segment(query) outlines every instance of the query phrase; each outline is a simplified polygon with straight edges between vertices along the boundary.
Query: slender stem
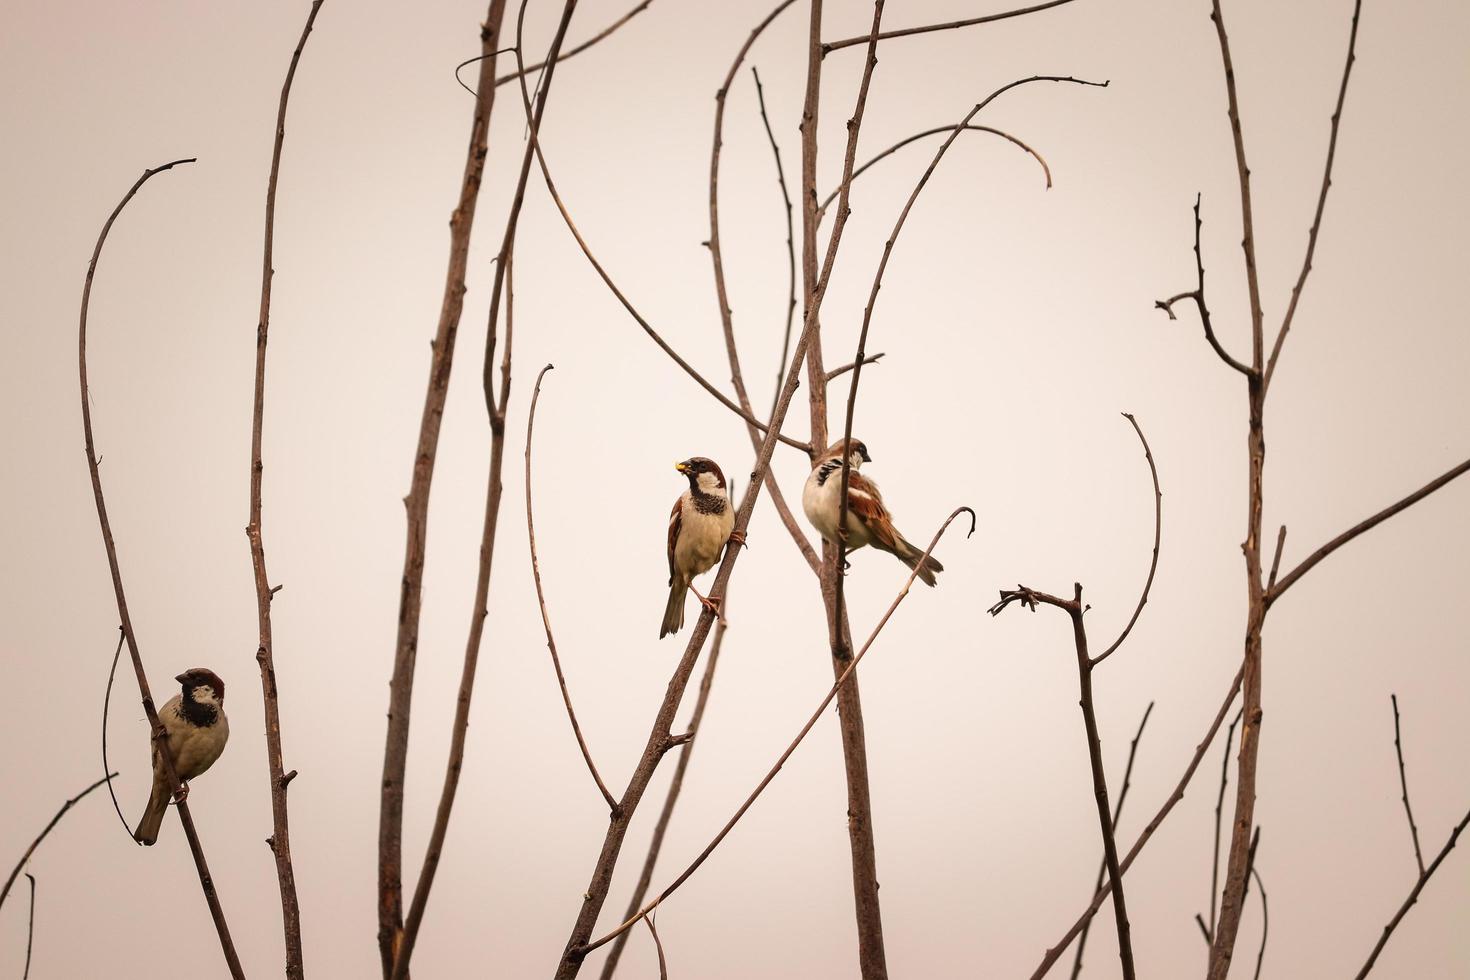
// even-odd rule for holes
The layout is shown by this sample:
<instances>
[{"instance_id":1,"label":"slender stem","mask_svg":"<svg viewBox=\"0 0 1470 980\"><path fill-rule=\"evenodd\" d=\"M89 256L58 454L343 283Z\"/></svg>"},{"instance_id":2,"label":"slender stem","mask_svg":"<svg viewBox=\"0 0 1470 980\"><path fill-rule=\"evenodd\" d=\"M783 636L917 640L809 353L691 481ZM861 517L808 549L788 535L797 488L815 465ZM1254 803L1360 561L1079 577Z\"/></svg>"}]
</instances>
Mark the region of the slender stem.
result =
<instances>
[{"instance_id":1,"label":"slender stem","mask_svg":"<svg viewBox=\"0 0 1470 980\"><path fill-rule=\"evenodd\" d=\"M583 952L589 952L612 940L658 908L666 899L694 874L720 844L773 780L837 696L841 687L854 673L857 666L908 593L917 575L916 566L857 654L848 662L814 712L760 782L707 846L681 874L653 900L611 932L588 944ZM941 526L923 553L927 558L951 524L961 513L969 514L972 520L971 535L974 531L976 518L972 509L962 506L953 511Z\"/></svg>"},{"instance_id":2,"label":"slender stem","mask_svg":"<svg viewBox=\"0 0 1470 980\"><path fill-rule=\"evenodd\" d=\"M1350 528L1320 547L1284 576L1265 598L1268 606L1272 604L1288 589L1315 565L1341 547L1367 531L1411 506L1470 470L1469 458L1414 492Z\"/></svg>"},{"instance_id":3,"label":"slender stem","mask_svg":"<svg viewBox=\"0 0 1470 980\"><path fill-rule=\"evenodd\" d=\"M664 949L654 923L655 916L645 916L644 920L655 943L660 980L668 980L667 964Z\"/></svg>"},{"instance_id":4,"label":"slender stem","mask_svg":"<svg viewBox=\"0 0 1470 980\"><path fill-rule=\"evenodd\" d=\"M1421 876L1425 873L1425 869L1418 831L1414 819L1407 792L1407 787L1400 731L1400 719L1397 702L1396 694L1391 694L1394 719L1394 741L1400 778L1402 797L1411 835L1417 868Z\"/></svg>"},{"instance_id":5,"label":"slender stem","mask_svg":"<svg viewBox=\"0 0 1470 980\"><path fill-rule=\"evenodd\" d=\"M91 784L74 796L65 801L52 818L24 851L0 889L0 906L2 906L18 876L28 860L51 831L74 805L98 787L106 783L109 779L118 776L115 771Z\"/></svg>"},{"instance_id":6,"label":"slender stem","mask_svg":"<svg viewBox=\"0 0 1470 980\"><path fill-rule=\"evenodd\" d=\"M1227 736L1222 755L1221 778L1215 813L1211 871L1210 901L1209 908L1210 915L1208 928L1203 929L1205 941L1207 946L1213 943L1217 920L1217 901L1219 893L1219 858L1223 813L1223 805L1228 785L1230 752L1235 730L1241 718L1242 713L1238 712L1227 728Z\"/></svg>"},{"instance_id":7,"label":"slender stem","mask_svg":"<svg viewBox=\"0 0 1470 980\"><path fill-rule=\"evenodd\" d=\"M104 777L113 806L121 824L129 839L141 847L141 842L135 841L132 836L132 829L123 813L112 783L113 774L110 769L107 746L110 700L117 667L125 640L125 633L119 627L119 637L110 669L104 699L101 740Z\"/></svg>"},{"instance_id":8,"label":"slender stem","mask_svg":"<svg viewBox=\"0 0 1470 980\"><path fill-rule=\"evenodd\" d=\"M195 162L193 157L173 161L144 171L122 198L103 225L90 259L83 287L79 320L79 378L85 450L102 537L111 575L122 630L125 637L139 687L141 700L170 790L176 795L180 785L166 735L154 705L129 613L116 548L107 513L93 436L86 355L88 313L94 276L104 244L116 219L146 181L155 175L180 165ZM185 833L228 969L235 980L242 980L244 975L187 802L180 800L176 808Z\"/></svg>"},{"instance_id":9,"label":"slender stem","mask_svg":"<svg viewBox=\"0 0 1470 980\"><path fill-rule=\"evenodd\" d=\"M1243 668L1235 676L1225 698L1204 737L1198 745L1181 778L1156 814L1145 827L1119 865L1120 872L1125 874L1133 862L1174 807L1183 797L1187 787L1242 686ZM1038 966L1030 976L1030 980L1041 980L1096 913L1114 886L1113 880L1108 880L1097 893L1089 905L1055 945L1047 950Z\"/></svg>"},{"instance_id":10,"label":"slender stem","mask_svg":"<svg viewBox=\"0 0 1470 980\"><path fill-rule=\"evenodd\" d=\"M943 31L999 21L1060 6L1072 0L1048 0L1046 2L994 14L954 21L893 30L881 33L878 37L879 41L900 37ZM834 51L864 43L868 38L857 36L823 44L820 51L823 56Z\"/></svg>"},{"instance_id":11,"label":"slender stem","mask_svg":"<svg viewBox=\"0 0 1470 980\"><path fill-rule=\"evenodd\" d=\"M543 380L547 372L554 368L548 363L538 374L534 387L528 416L525 449L525 493L527 526L532 570L540 612L547 639L547 644L559 687L571 727L588 770L612 813L617 811L618 803L606 786L592 758L590 751L577 720L561 666L550 622L541 578L534 526L531 475L532 441L536 409Z\"/></svg>"},{"instance_id":12,"label":"slender stem","mask_svg":"<svg viewBox=\"0 0 1470 980\"><path fill-rule=\"evenodd\" d=\"M653 0L642 0L636 6L589 39L574 46L553 59L551 63L560 64L590 48L608 37L645 10L652 4ZM497 87L515 80L518 78L546 67L549 62L541 61L496 78L494 83Z\"/></svg>"},{"instance_id":13,"label":"slender stem","mask_svg":"<svg viewBox=\"0 0 1470 980\"><path fill-rule=\"evenodd\" d=\"M1154 705L1151 700L1145 711L1130 746L1120 791L1113 810L1112 823L1115 828L1121 816L1125 800L1131 784L1131 775L1138 745ZM1078 944L1071 975L1072 980L1077 980L1081 971L1084 951L1090 929L1090 919L1078 938ZM1106 856L1100 863L1093 890L1094 895L1101 889L1107 872Z\"/></svg>"},{"instance_id":14,"label":"slender stem","mask_svg":"<svg viewBox=\"0 0 1470 980\"><path fill-rule=\"evenodd\" d=\"M1094 666L1102 662L1120 647L1133 628L1147 602L1157 569L1161 539L1162 515L1162 498L1156 466L1146 439L1134 416L1128 413L1122 413L1133 427L1143 446L1153 485L1155 508L1155 531L1150 568L1138 602L1129 621L1116 640L1102 653L1093 659Z\"/></svg>"},{"instance_id":15,"label":"slender stem","mask_svg":"<svg viewBox=\"0 0 1470 980\"><path fill-rule=\"evenodd\" d=\"M1197 272L1197 289L1178 294L1168 299L1155 301L1155 307L1164 311L1171 321L1177 319L1173 310L1175 304L1185 299L1193 300L1197 308L1206 340L1224 363L1249 378L1254 375L1253 369L1237 360L1224 349L1215 332L1205 296L1205 272L1202 262L1201 239L1202 226L1201 209L1201 196L1197 194L1194 210L1194 250Z\"/></svg>"},{"instance_id":16,"label":"slender stem","mask_svg":"<svg viewBox=\"0 0 1470 980\"><path fill-rule=\"evenodd\" d=\"M1398 925L1417 901L1422 890L1455 845L1459 836L1470 823L1470 810L1453 829L1444 846L1432 862L1418 878L1406 899L1386 926L1364 965L1354 979L1361 980L1369 974L1380 954Z\"/></svg>"},{"instance_id":17,"label":"slender stem","mask_svg":"<svg viewBox=\"0 0 1470 980\"><path fill-rule=\"evenodd\" d=\"M797 301L797 266L794 235L793 207L788 188L778 142L774 136L766 106L763 87L756 67L752 66L751 71L754 79L760 116L773 154L779 190L783 201L787 235L786 241L788 254L788 298L781 353L776 374L776 387L778 391L786 369Z\"/></svg>"},{"instance_id":18,"label":"slender stem","mask_svg":"<svg viewBox=\"0 0 1470 980\"><path fill-rule=\"evenodd\" d=\"M489 120L494 104L494 67L505 0L491 0L487 22L481 29L481 47L486 56L481 63L463 176L456 205L450 217L450 248L409 492L406 501L406 539L381 788L379 836L379 950L384 977L391 975L403 933L402 906L402 819L411 703L418 642L427 533L429 499L456 340L463 307L469 247L486 155Z\"/></svg>"},{"instance_id":19,"label":"slender stem","mask_svg":"<svg viewBox=\"0 0 1470 980\"><path fill-rule=\"evenodd\" d=\"M249 483L249 521L246 532L249 543L256 599L259 642L256 657L261 674L268 773L272 815L272 833L268 841L274 857L280 894L287 980L302 980L304 972L300 911L291 856L287 791L289 781L284 766L271 611L274 593L269 583L263 543L262 519L263 435L266 362L273 274L273 234L278 183L290 91L301 56L323 0L313 0L303 30L292 54L280 93L266 197L260 300L255 357Z\"/></svg>"},{"instance_id":20,"label":"slender stem","mask_svg":"<svg viewBox=\"0 0 1470 980\"><path fill-rule=\"evenodd\" d=\"M1261 939L1259 947L1254 976L1254 980L1260 980L1261 970L1269 932L1269 918L1267 898L1267 894L1257 869L1253 865L1251 869L1251 875L1255 880L1260 894L1263 922Z\"/></svg>"}]
</instances>

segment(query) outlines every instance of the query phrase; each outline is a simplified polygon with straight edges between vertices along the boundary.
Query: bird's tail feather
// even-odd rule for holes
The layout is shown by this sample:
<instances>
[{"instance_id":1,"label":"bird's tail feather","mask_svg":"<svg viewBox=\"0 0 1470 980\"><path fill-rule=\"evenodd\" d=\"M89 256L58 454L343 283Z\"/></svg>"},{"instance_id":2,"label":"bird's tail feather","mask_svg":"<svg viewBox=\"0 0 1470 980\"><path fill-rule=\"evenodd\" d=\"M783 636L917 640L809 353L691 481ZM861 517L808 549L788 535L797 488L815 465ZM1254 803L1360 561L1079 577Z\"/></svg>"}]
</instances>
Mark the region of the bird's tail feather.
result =
<instances>
[{"instance_id":1,"label":"bird's tail feather","mask_svg":"<svg viewBox=\"0 0 1470 980\"><path fill-rule=\"evenodd\" d=\"M156 781L153 786L148 805L133 835L135 840L144 845L151 846L156 842L162 823L167 811L169 796L168 786Z\"/></svg>"},{"instance_id":2,"label":"bird's tail feather","mask_svg":"<svg viewBox=\"0 0 1470 980\"><path fill-rule=\"evenodd\" d=\"M916 547L905 539L899 538L900 550L894 552L910 569L916 569L918 577L927 585L932 587L936 585L936 575L944 570L944 566L932 556L924 557L923 550Z\"/></svg>"},{"instance_id":3,"label":"bird's tail feather","mask_svg":"<svg viewBox=\"0 0 1470 980\"><path fill-rule=\"evenodd\" d=\"M687 590L687 583L676 580L671 583L670 593L661 627L660 639L669 634L676 633L682 628L684 621L685 594Z\"/></svg>"}]
</instances>

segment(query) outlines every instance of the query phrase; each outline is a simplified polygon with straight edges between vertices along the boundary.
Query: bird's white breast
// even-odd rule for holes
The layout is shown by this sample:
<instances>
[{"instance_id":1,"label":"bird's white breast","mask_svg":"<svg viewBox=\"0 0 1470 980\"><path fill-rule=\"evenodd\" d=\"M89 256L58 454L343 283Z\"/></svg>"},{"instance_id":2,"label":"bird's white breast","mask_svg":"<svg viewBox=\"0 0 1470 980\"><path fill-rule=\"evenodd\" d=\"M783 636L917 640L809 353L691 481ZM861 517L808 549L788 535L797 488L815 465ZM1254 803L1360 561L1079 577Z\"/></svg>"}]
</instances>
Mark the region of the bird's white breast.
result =
<instances>
[{"instance_id":1,"label":"bird's white breast","mask_svg":"<svg viewBox=\"0 0 1470 980\"><path fill-rule=\"evenodd\" d=\"M734 512L728 501L721 514L702 513L696 505L691 494L687 493L681 499L680 532L675 547L675 567L688 570L691 577L709 570L717 561L734 525Z\"/></svg>"},{"instance_id":2,"label":"bird's white breast","mask_svg":"<svg viewBox=\"0 0 1470 980\"><path fill-rule=\"evenodd\" d=\"M824 483L818 483L819 467L811 472L803 490L802 505L808 520L823 538L834 543L838 541L837 531L840 522L841 474L840 469L833 471ZM870 537L865 526L855 513L848 512L848 549L853 550L868 545Z\"/></svg>"}]
</instances>

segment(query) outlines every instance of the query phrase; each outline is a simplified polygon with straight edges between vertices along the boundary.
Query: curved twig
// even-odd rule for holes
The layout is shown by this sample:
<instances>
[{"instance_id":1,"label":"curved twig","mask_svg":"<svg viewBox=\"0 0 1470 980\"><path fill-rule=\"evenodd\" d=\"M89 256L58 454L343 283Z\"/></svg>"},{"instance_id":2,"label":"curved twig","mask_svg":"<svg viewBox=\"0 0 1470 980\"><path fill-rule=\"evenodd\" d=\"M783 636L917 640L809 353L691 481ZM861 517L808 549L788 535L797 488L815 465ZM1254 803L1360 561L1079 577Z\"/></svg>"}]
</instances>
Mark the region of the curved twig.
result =
<instances>
[{"instance_id":1,"label":"curved twig","mask_svg":"<svg viewBox=\"0 0 1470 980\"><path fill-rule=\"evenodd\" d=\"M1049 0L1045 2L1026 7L989 15L949 22L906 28L883 32L878 35L878 40L883 40L960 28L1004 20L1044 10L1071 2L1071 0ZM824 57L833 51L868 42L867 36L858 36L821 44L821 52Z\"/></svg>"},{"instance_id":2,"label":"curved twig","mask_svg":"<svg viewBox=\"0 0 1470 980\"><path fill-rule=\"evenodd\" d=\"M114 681L116 668L125 639L125 635L120 626L118 642L112 662L104 698L104 706L102 720L102 756L104 776L112 803L122 826L131 842L141 847L141 842L135 840L132 835L132 829L122 811L111 781L112 777L108 760L107 741L107 732L110 707L110 697Z\"/></svg>"},{"instance_id":3,"label":"curved twig","mask_svg":"<svg viewBox=\"0 0 1470 980\"><path fill-rule=\"evenodd\" d=\"M1149 467L1155 495L1155 533L1150 568L1138 603L1128 623L1115 641L1107 649L1092 660L1094 666L1102 662L1120 647L1131 631L1147 602L1157 568L1161 541L1162 507L1162 497L1155 463L1145 437L1134 416L1128 413L1122 413L1132 426L1142 442Z\"/></svg>"},{"instance_id":4,"label":"curved twig","mask_svg":"<svg viewBox=\"0 0 1470 980\"><path fill-rule=\"evenodd\" d=\"M1119 864L1120 873L1125 874L1135 859L1183 796L1188 785L1241 688L1244 670L1242 666L1235 676L1225 698L1204 737L1198 745L1179 782L1156 814L1146 826ZM1097 893L1090 904L1056 944L1046 951L1040 963L1030 976L1030 980L1041 980L1099 909L1113 888L1114 882L1109 879Z\"/></svg>"},{"instance_id":5,"label":"curved twig","mask_svg":"<svg viewBox=\"0 0 1470 980\"><path fill-rule=\"evenodd\" d=\"M1205 277L1202 263L1201 240L1202 223L1201 212L1201 195L1197 193L1194 210L1194 249L1197 271L1197 287L1193 290L1177 294L1165 300L1155 300L1155 308L1164 311L1170 320L1178 320L1172 308L1175 304L1185 299L1193 300L1197 308L1206 340L1224 363L1249 378L1254 376L1254 370L1231 356L1224 348L1216 336L1205 296Z\"/></svg>"},{"instance_id":6,"label":"curved twig","mask_svg":"<svg viewBox=\"0 0 1470 980\"><path fill-rule=\"evenodd\" d=\"M1387 925L1364 965L1354 979L1361 980L1368 975L1386 944L1401 921L1416 902L1425 885L1454 847L1459 836L1470 823L1470 810L1453 829L1446 843L1434 860L1418 878L1407 898Z\"/></svg>"},{"instance_id":7,"label":"curved twig","mask_svg":"<svg viewBox=\"0 0 1470 980\"><path fill-rule=\"evenodd\" d=\"M682 873L650 903L611 932L585 946L583 952L589 952L612 940L652 912L687 880L691 877L725 838L779 772L836 697L840 688L852 674L909 591L918 574L916 563L902 587L861 648L851 660L799 732L752 792L706 847ZM928 557L953 521L962 513L969 514L973 524L966 537L973 534L976 526L976 515L970 507L962 506L953 511L937 531L922 556Z\"/></svg>"},{"instance_id":8,"label":"curved twig","mask_svg":"<svg viewBox=\"0 0 1470 980\"><path fill-rule=\"evenodd\" d=\"M21 855L0 890L0 906L2 906L22 868L45 838L74 805L98 787L106 783L107 776L94 782L77 794L64 802L57 812ZM118 773L112 772L108 776L115 777Z\"/></svg>"},{"instance_id":9,"label":"curved twig","mask_svg":"<svg viewBox=\"0 0 1470 980\"><path fill-rule=\"evenodd\" d=\"M29 883L29 908L27 932L26 955L22 980L28 980L32 957L34 928L36 879L30 873L26 873L26 877Z\"/></svg>"},{"instance_id":10,"label":"curved twig","mask_svg":"<svg viewBox=\"0 0 1470 980\"><path fill-rule=\"evenodd\" d=\"M664 949L654 923L655 915L643 916L643 918L655 942L660 980L668 980L667 966Z\"/></svg>"},{"instance_id":11,"label":"curved twig","mask_svg":"<svg viewBox=\"0 0 1470 980\"><path fill-rule=\"evenodd\" d=\"M1285 339L1293 319L1307 278L1312 268L1312 262L1329 189L1339 130L1349 78L1355 59L1355 49L1362 0L1355 0L1345 63L1337 99L1331 119L1329 140L1322 181L1300 273L1292 290L1289 302L1266 365L1262 388L1268 389Z\"/></svg>"},{"instance_id":12,"label":"curved twig","mask_svg":"<svg viewBox=\"0 0 1470 980\"><path fill-rule=\"evenodd\" d=\"M269 583L262 537L263 433L266 361L273 274L273 241L275 210L289 96L300 59L323 0L313 0L303 29L292 54L279 97L265 205L263 254L254 371L251 448L249 475L249 519L247 529L257 606L258 646L256 657L261 676L267 761L273 832L268 840L275 861L281 904L287 980L304 980L304 966L299 905L291 856L287 788L290 782L284 767L277 680L274 664L273 627L271 613L274 592Z\"/></svg>"},{"instance_id":13,"label":"curved twig","mask_svg":"<svg viewBox=\"0 0 1470 980\"><path fill-rule=\"evenodd\" d=\"M494 83L497 87L515 80L523 75L540 70L550 64L560 64L580 53L601 42L650 6L653 0L642 0L637 5L594 36L562 53L547 60L520 68L515 72L509 73L496 78Z\"/></svg>"},{"instance_id":14,"label":"curved twig","mask_svg":"<svg viewBox=\"0 0 1470 980\"><path fill-rule=\"evenodd\" d=\"M1261 899L1263 922L1262 932L1254 976L1254 980L1260 980L1262 966L1269 930L1269 921L1267 895L1262 881L1256 868L1252 864L1251 875L1255 880Z\"/></svg>"},{"instance_id":15,"label":"curved twig","mask_svg":"<svg viewBox=\"0 0 1470 980\"><path fill-rule=\"evenodd\" d=\"M1293 584L1319 562L1350 541L1412 505L1470 470L1470 459L1467 459L1413 493L1389 506L1339 535L1315 551L1284 576L1264 597L1267 609Z\"/></svg>"},{"instance_id":16,"label":"curved twig","mask_svg":"<svg viewBox=\"0 0 1470 980\"><path fill-rule=\"evenodd\" d=\"M596 767L576 717L561 666L545 601L534 528L531 475L532 442L535 416L543 378L554 366L548 363L538 374L534 387L528 415L525 451L525 493L527 525L531 565L541 617L546 635L548 648L570 724L587 767L610 810L615 814L618 809L618 803L604 783Z\"/></svg>"},{"instance_id":17,"label":"curved twig","mask_svg":"<svg viewBox=\"0 0 1470 980\"><path fill-rule=\"evenodd\" d=\"M1410 831L1416 863L1419 873L1423 875L1426 869L1424 864L1418 831L1413 815L1408 796L1405 769L1401 743L1400 722L1396 694L1391 694L1394 719L1394 741L1401 784L1402 800L1406 813Z\"/></svg>"},{"instance_id":18,"label":"curved twig","mask_svg":"<svg viewBox=\"0 0 1470 980\"><path fill-rule=\"evenodd\" d=\"M928 129L910 136L890 146L874 156L855 169L853 175L854 179L882 160L906 146L930 136L953 132L955 128L952 124ZM970 124L963 126L963 131L983 132L998 136L1010 142L1023 150L1035 159L1043 170L1046 188L1050 189L1052 185L1052 177L1048 163L1036 150L1018 138L1004 131L988 126ZM817 207L817 214L819 222L824 216L827 208L838 193L834 191L827 195Z\"/></svg>"},{"instance_id":19,"label":"curved twig","mask_svg":"<svg viewBox=\"0 0 1470 980\"><path fill-rule=\"evenodd\" d=\"M79 320L78 360L84 444L104 548L108 561L121 626L133 664L143 706L170 790L176 794L180 785L164 729L155 709L132 624L121 577L120 564L106 509L92 427L86 355L86 344L91 290L103 247L116 219L146 181L155 175L181 165L195 162L195 158L175 160L144 171L125 194L104 223L90 259L83 287ZM243 980L244 975L187 802L181 799L176 806L228 968L234 980Z\"/></svg>"}]
</instances>

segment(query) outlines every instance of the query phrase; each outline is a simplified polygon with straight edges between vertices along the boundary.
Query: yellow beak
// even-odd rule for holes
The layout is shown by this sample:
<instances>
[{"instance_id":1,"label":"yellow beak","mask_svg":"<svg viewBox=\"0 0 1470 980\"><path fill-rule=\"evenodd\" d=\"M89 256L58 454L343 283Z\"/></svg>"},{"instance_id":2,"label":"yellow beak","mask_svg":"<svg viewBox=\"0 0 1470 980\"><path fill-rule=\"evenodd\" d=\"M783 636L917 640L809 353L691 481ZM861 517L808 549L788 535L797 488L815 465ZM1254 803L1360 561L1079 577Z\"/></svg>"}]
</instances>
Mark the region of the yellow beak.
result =
<instances>
[{"instance_id":1,"label":"yellow beak","mask_svg":"<svg viewBox=\"0 0 1470 980\"><path fill-rule=\"evenodd\" d=\"M682 473L686 472L688 468L685 462L675 462L674 467L678 472Z\"/></svg>"}]
</instances>

